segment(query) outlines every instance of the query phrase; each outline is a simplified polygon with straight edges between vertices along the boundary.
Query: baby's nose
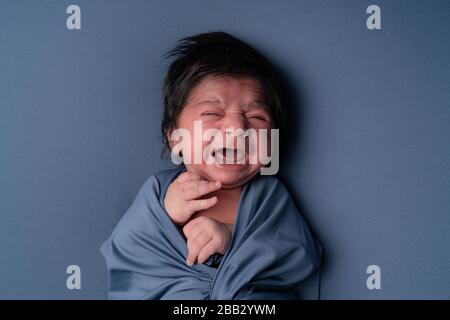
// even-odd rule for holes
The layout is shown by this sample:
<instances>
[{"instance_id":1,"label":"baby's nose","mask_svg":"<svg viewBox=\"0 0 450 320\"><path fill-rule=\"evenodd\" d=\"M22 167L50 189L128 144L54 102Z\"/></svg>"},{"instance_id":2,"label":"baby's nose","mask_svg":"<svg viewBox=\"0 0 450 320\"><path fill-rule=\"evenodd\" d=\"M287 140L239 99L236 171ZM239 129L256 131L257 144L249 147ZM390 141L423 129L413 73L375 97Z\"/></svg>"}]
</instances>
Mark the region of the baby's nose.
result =
<instances>
[{"instance_id":1,"label":"baby's nose","mask_svg":"<svg viewBox=\"0 0 450 320\"><path fill-rule=\"evenodd\" d=\"M233 134L242 134L239 132L247 130L245 119L241 113L234 113L236 114L229 115L223 125L222 130L224 133L228 135Z\"/></svg>"},{"instance_id":2,"label":"baby's nose","mask_svg":"<svg viewBox=\"0 0 450 320\"><path fill-rule=\"evenodd\" d=\"M231 147L239 147L245 137L245 132L247 129L245 120L243 116L239 114L235 114L227 120L222 128L222 132L224 136L224 145Z\"/></svg>"}]
</instances>

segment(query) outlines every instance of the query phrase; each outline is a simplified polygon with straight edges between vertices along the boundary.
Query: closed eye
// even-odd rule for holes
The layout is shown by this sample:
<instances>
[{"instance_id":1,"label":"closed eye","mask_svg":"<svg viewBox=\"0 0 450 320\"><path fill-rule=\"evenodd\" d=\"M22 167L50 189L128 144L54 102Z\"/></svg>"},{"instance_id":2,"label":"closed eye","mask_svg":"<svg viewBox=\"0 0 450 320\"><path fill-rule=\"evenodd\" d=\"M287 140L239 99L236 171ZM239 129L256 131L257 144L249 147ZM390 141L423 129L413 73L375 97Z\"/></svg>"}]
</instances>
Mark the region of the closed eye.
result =
<instances>
[{"instance_id":1,"label":"closed eye","mask_svg":"<svg viewBox=\"0 0 450 320\"><path fill-rule=\"evenodd\" d=\"M251 119L255 119L265 121L267 121L266 117L262 115L247 115L247 118Z\"/></svg>"},{"instance_id":2,"label":"closed eye","mask_svg":"<svg viewBox=\"0 0 450 320\"><path fill-rule=\"evenodd\" d=\"M220 116L219 113L215 112L205 112L200 115L213 116Z\"/></svg>"}]
</instances>

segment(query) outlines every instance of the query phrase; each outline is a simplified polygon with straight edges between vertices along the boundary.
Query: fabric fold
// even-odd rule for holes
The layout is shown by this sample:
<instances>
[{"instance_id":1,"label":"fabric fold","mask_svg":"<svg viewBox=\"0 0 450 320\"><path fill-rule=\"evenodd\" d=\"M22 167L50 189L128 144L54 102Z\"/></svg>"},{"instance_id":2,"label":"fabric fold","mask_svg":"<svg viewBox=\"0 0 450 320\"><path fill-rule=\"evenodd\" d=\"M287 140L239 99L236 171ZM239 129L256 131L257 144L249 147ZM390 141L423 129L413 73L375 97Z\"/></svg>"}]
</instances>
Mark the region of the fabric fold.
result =
<instances>
[{"instance_id":1,"label":"fabric fold","mask_svg":"<svg viewBox=\"0 0 450 320\"><path fill-rule=\"evenodd\" d=\"M208 299L221 300L256 299L295 299L296 287L319 266L321 255L321 247L313 238L305 222L298 211L289 193L277 178L272 176L257 176L244 185L239 201L236 219L232 232L230 245L224 255L215 253L203 264L195 264L191 266L186 265L187 249L186 238L171 220L164 208L164 197L168 187L173 180L187 169L183 165L179 168L161 171L147 179L139 191L132 204L117 225L110 236L101 246L100 251L105 258L108 275L108 299L163 299L204 300Z\"/></svg>"}]
</instances>

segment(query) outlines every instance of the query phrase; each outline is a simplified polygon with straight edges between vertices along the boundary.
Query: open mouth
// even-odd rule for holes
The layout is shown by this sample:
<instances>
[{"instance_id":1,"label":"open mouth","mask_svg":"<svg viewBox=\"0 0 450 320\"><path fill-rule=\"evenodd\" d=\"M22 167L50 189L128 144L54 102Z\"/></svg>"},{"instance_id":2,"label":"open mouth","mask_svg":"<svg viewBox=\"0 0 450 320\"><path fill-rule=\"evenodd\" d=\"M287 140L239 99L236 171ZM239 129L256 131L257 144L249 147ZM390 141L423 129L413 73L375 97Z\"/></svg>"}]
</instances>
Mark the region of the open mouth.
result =
<instances>
[{"instance_id":1,"label":"open mouth","mask_svg":"<svg viewBox=\"0 0 450 320\"><path fill-rule=\"evenodd\" d=\"M227 148L220 148L213 151L212 155L215 159L217 163L222 164L244 164L246 160L246 153L245 151L241 149Z\"/></svg>"}]
</instances>

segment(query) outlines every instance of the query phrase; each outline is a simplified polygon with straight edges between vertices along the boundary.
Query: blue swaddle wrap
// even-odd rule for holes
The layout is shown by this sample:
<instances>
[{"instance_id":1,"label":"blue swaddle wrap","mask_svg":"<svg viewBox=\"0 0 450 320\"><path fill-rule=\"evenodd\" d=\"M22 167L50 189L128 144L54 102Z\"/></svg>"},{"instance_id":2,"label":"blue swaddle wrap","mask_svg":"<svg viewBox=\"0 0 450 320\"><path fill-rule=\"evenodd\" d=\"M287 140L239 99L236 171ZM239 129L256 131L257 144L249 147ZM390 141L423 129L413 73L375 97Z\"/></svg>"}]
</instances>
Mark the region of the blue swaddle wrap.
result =
<instances>
[{"instance_id":1,"label":"blue swaddle wrap","mask_svg":"<svg viewBox=\"0 0 450 320\"><path fill-rule=\"evenodd\" d=\"M195 264L191 266L186 265L187 249L186 239L183 234L171 220L164 208L163 202L166 191L171 182L186 169L183 165L179 168L162 171L148 178L140 190L131 206L119 222L110 236L103 244L100 250L106 261L109 286L109 299L180 299L193 300L216 299L224 300L245 299L295 299L295 290L299 283L306 278L320 265L321 247L313 238L288 192L276 177L258 175L244 185L241 193L236 220L233 228L230 245L224 255L215 253L203 264Z\"/></svg>"}]
</instances>

